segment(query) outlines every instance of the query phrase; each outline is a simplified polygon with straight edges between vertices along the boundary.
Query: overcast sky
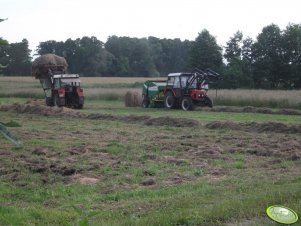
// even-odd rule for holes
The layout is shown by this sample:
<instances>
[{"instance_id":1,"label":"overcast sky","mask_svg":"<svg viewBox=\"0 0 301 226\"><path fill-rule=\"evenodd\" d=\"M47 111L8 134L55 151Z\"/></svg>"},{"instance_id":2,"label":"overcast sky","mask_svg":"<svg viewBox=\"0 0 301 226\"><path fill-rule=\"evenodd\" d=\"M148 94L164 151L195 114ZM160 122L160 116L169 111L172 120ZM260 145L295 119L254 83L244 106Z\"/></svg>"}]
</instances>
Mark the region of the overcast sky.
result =
<instances>
[{"instance_id":1,"label":"overcast sky","mask_svg":"<svg viewBox=\"0 0 301 226\"><path fill-rule=\"evenodd\" d=\"M243 31L244 37L248 36L255 38L264 26L275 23L283 30L290 23L301 23L301 0L195 0L0 0L0 18L9 18L4 22L0 23L0 36L10 42L20 42L24 37L29 41L30 49L35 50L37 45L41 42L49 40L64 41L69 38L75 39L85 36L95 36L104 43L110 35L135 37L139 38L153 36L160 38L176 38L194 40L203 29L207 29L217 40L218 44L224 45L237 30Z\"/></svg>"}]
</instances>

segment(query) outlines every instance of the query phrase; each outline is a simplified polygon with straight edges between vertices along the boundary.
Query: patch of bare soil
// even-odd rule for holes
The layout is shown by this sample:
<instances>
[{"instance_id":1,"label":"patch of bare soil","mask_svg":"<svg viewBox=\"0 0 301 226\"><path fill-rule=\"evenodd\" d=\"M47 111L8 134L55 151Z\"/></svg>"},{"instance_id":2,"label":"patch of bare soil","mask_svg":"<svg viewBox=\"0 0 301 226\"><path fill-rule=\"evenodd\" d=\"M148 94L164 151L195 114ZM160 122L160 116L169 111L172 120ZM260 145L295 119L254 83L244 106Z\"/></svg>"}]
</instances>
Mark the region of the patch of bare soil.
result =
<instances>
[{"instance_id":1,"label":"patch of bare soil","mask_svg":"<svg viewBox=\"0 0 301 226\"><path fill-rule=\"evenodd\" d=\"M89 114L85 114L69 108L61 107L49 107L44 105L46 104L41 104L40 101L32 101L26 104L17 104L19 103L8 105L0 105L0 111L14 112L21 113L26 113L42 115L51 116L62 116L62 117L66 116L70 117L70 116L74 117L91 119L95 120L99 120L118 121L126 123L140 123L145 125L154 126L162 126L185 127L195 127L199 125L199 122L195 120L183 118L179 118L163 117L152 118L149 116L137 116L133 115L125 116L119 116L108 114L95 113Z\"/></svg>"},{"instance_id":2,"label":"patch of bare soil","mask_svg":"<svg viewBox=\"0 0 301 226\"><path fill-rule=\"evenodd\" d=\"M266 142L254 141L254 142L251 146L251 147L246 149L247 153L259 156L269 156L276 157L282 160L290 160L295 161L301 158L301 142L296 140L285 140L280 138L278 141L275 140L270 143Z\"/></svg>"},{"instance_id":3,"label":"patch of bare soil","mask_svg":"<svg viewBox=\"0 0 301 226\"><path fill-rule=\"evenodd\" d=\"M201 109L204 111L219 112L226 112L245 113L253 113L272 114L291 115L301 115L301 111L298 110L288 109L274 110L270 108L260 107L255 107L251 106L241 107L223 106L217 106L213 108L205 108Z\"/></svg>"},{"instance_id":4,"label":"patch of bare soil","mask_svg":"<svg viewBox=\"0 0 301 226\"><path fill-rule=\"evenodd\" d=\"M180 165L182 165L188 162L188 160L179 158L176 158L172 156L163 156L163 161L167 162L171 164Z\"/></svg>"},{"instance_id":5,"label":"patch of bare soil","mask_svg":"<svg viewBox=\"0 0 301 226\"><path fill-rule=\"evenodd\" d=\"M193 180L193 178L191 176L183 174L177 173L175 175L168 178L167 179L165 182L165 184L170 185L174 185L186 183Z\"/></svg>"},{"instance_id":6,"label":"patch of bare soil","mask_svg":"<svg viewBox=\"0 0 301 226\"><path fill-rule=\"evenodd\" d=\"M155 180L152 178L147 178L149 179L145 179L145 180L141 182L141 185L145 186L149 186L154 185L156 184Z\"/></svg>"},{"instance_id":7,"label":"patch of bare soil","mask_svg":"<svg viewBox=\"0 0 301 226\"><path fill-rule=\"evenodd\" d=\"M264 157L272 157L277 159L278 163L286 160L295 161L301 159L301 141L297 138L286 136L281 135L283 134L271 134L263 136L260 134L251 134L252 138L247 136L248 135L243 136L238 139L234 134L230 140L227 136L221 138L219 142L223 144L228 144L224 151L232 154L233 153L241 153L245 154L246 153L250 155Z\"/></svg>"},{"instance_id":8,"label":"patch of bare soil","mask_svg":"<svg viewBox=\"0 0 301 226\"><path fill-rule=\"evenodd\" d=\"M301 125L289 125L281 123L272 122L264 123L258 123L254 122L248 123L242 123L228 122L230 121L224 122L215 121L206 124L206 128L211 129L224 129L237 130L241 130L249 132L256 132L260 133L265 132L286 133L290 133L294 134L297 133L301 133Z\"/></svg>"},{"instance_id":9,"label":"patch of bare soil","mask_svg":"<svg viewBox=\"0 0 301 226\"><path fill-rule=\"evenodd\" d=\"M66 161L60 161L57 159L51 159L44 156L42 155L47 155L48 151L48 149L36 148L38 149L33 150L32 152L33 155L24 155L20 156L19 162L26 168L35 173L45 173L50 172L62 175L63 176L68 176L72 175L76 173L76 169L71 164ZM38 157L34 157L33 154L34 155L38 155Z\"/></svg>"},{"instance_id":10,"label":"patch of bare soil","mask_svg":"<svg viewBox=\"0 0 301 226\"><path fill-rule=\"evenodd\" d=\"M194 148L192 148L187 151L189 157L190 156L194 158L195 159L199 159L197 158L204 159L217 159L222 158L222 154L223 152L222 148L216 145L212 144L208 144L204 143L204 144L198 146Z\"/></svg>"},{"instance_id":11,"label":"patch of bare soil","mask_svg":"<svg viewBox=\"0 0 301 226\"><path fill-rule=\"evenodd\" d=\"M145 125L160 126L166 126L183 127L197 127L199 124L199 122L195 120L191 119L183 118L179 118L163 117L159 117L157 118L151 118L147 120L146 119L144 123Z\"/></svg>"},{"instance_id":12,"label":"patch of bare soil","mask_svg":"<svg viewBox=\"0 0 301 226\"><path fill-rule=\"evenodd\" d=\"M93 185L97 183L100 179L95 177L87 176L80 174L75 174L71 176L71 180L75 182L77 182L84 185Z\"/></svg>"}]
</instances>

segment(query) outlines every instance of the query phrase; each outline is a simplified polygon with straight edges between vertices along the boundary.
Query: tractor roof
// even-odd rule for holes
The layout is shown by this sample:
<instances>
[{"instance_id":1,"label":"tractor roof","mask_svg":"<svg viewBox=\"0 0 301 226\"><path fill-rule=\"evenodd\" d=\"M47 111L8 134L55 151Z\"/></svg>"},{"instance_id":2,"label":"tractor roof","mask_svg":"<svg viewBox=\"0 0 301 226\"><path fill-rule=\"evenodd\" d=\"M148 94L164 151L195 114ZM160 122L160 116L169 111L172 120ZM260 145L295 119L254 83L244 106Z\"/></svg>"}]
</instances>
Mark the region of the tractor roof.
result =
<instances>
[{"instance_id":1,"label":"tractor roof","mask_svg":"<svg viewBox=\"0 0 301 226\"><path fill-rule=\"evenodd\" d=\"M183 72L180 72L176 73L172 73L168 74L168 77L175 77L182 76L185 75L183 76L187 75L185 76L191 76L192 74L193 73Z\"/></svg>"},{"instance_id":2,"label":"tractor roof","mask_svg":"<svg viewBox=\"0 0 301 226\"><path fill-rule=\"evenodd\" d=\"M77 74L57 74L52 76L54 77L52 78L68 78L66 79L71 78L79 78L79 75Z\"/></svg>"}]
</instances>

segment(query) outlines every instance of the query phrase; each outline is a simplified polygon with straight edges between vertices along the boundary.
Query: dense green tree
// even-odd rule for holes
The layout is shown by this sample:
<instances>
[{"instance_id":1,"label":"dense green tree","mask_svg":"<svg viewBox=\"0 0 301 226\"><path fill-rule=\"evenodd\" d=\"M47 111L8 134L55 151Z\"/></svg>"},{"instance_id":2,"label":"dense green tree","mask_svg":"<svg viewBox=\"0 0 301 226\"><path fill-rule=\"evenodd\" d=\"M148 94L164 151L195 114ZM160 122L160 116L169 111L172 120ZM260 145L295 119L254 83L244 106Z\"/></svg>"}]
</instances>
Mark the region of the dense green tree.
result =
<instances>
[{"instance_id":1,"label":"dense green tree","mask_svg":"<svg viewBox=\"0 0 301 226\"><path fill-rule=\"evenodd\" d=\"M231 37L224 48L224 52L222 56L222 48L216 43L216 39L206 30L201 31L194 41L182 41L178 39L160 39L155 37L141 38L120 37L114 36L109 37L106 43L101 42L95 37L84 37L73 40L69 39L59 42L52 40L41 42L37 48L38 55L53 53L65 57L69 65L69 72L90 76L164 76L171 72L189 71L197 67L201 69L210 68L219 72L223 72L224 78L223 87L230 88L301 88L301 24L289 24L283 31L276 25L272 24L263 28L255 41L250 38L243 39L243 35L239 30ZM30 65L30 52L26 38L20 43L9 43L0 37L0 65L5 75L29 75Z\"/></svg>"},{"instance_id":2,"label":"dense green tree","mask_svg":"<svg viewBox=\"0 0 301 226\"><path fill-rule=\"evenodd\" d=\"M151 49L151 53L152 57L157 69L161 73L159 74L164 76L170 72L183 71L188 71L188 63L190 44L191 42L187 41L187 40L183 42L179 39L160 39L153 37L148 38L149 45Z\"/></svg>"},{"instance_id":3,"label":"dense green tree","mask_svg":"<svg viewBox=\"0 0 301 226\"><path fill-rule=\"evenodd\" d=\"M284 79L284 83L286 86L286 88L301 88L301 24L289 24L286 28L283 33L283 52L284 66L286 67L287 71L286 77Z\"/></svg>"},{"instance_id":4,"label":"dense green tree","mask_svg":"<svg viewBox=\"0 0 301 226\"><path fill-rule=\"evenodd\" d=\"M112 75L117 76L156 76L159 74L154 64L151 55L151 51L147 39L140 39L136 38L112 36L108 38L104 48L114 56L113 61L114 70L112 70Z\"/></svg>"},{"instance_id":5,"label":"dense green tree","mask_svg":"<svg viewBox=\"0 0 301 226\"><path fill-rule=\"evenodd\" d=\"M3 46L8 45L8 44L7 40L5 40L0 37L0 46Z\"/></svg>"},{"instance_id":6,"label":"dense green tree","mask_svg":"<svg viewBox=\"0 0 301 226\"><path fill-rule=\"evenodd\" d=\"M0 39L0 73L4 72L3 71L3 68L5 68L9 61L9 58L7 53L8 47L8 42L5 40L1 38Z\"/></svg>"},{"instance_id":7,"label":"dense green tree","mask_svg":"<svg viewBox=\"0 0 301 226\"><path fill-rule=\"evenodd\" d=\"M243 40L243 35L241 31L237 31L230 39L227 43L224 56L227 61L227 64L224 71L224 79L223 86L226 88L240 88L238 87L248 88L252 87L253 83L250 71L251 64L246 57L248 57L244 54L250 54L247 49L252 47L246 45L250 44L250 39Z\"/></svg>"},{"instance_id":8,"label":"dense green tree","mask_svg":"<svg viewBox=\"0 0 301 226\"><path fill-rule=\"evenodd\" d=\"M30 55L31 51L29 48L28 41L25 39L23 39L22 42L18 43L12 43L5 48L5 53L8 60L7 65L8 66L3 69L3 73L6 75L13 75L26 76L30 75L31 69L31 57Z\"/></svg>"},{"instance_id":9,"label":"dense green tree","mask_svg":"<svg viewBox=\"0 0 301 226\"><path fill-rule=\"evenodd\" d=\"M1 73L1 68L2 68L6 67L3 65L7 65L8 61L7 55L5 51L6 48L4 47L8 45L8 44L7 40L5 40L0 37L0 71ZM7 19L0 19L0 22L2 22L6 20Z\"/></svg>"},{"instance_id":10,"label":"dense green tree","mask_svg":"<svg viewBox=\"0 0 301 226\"><path fill-rule=\"evenodd\" d=\"M254 82L256 87L267 88L281 88L283 84L283 80L287 75L287 74L283 65L282 56L282 37L280 28L276 24L271 24L271 25L264 27L261 32L258 36L256 41L253 46L253 52L254 62L253 66L254 72Z\"/></svg>"},{"instance_id":11,"label":"dense green tree","mask_svg":"<svg viewBox=\"0 0 301 226\"><path fill-rule=\"evenodd\" d=\"M235 62L236 61L240 62L242 58L242 50L241 46L242 44L243 36L242 32L238 31L230 38L230 39L226 44L224 57L230 64Z\"/></svg>"},{"instance_id":12,"label":"dense green tree","mask_svg":"<svg viewBox=\"0 0 301 226\"><path fill-rule=\"evenodd\" d=\"M68 69L70 73L77 73L88 76L96 76L105 75L111 66L112 62L113 56L104 49L104 43L100 41L95 37L84 37L76 40L68 39L64 42L48 41L40 43L38 47L38 54L40 55L50 53L65 57L69 65Z\"/></svg>"},{"instance_id":13,"label":"dense green tree","mask_svg":"<svg viewBox=\"0 0 301 226\"><path fill-rule=\"evenodd\" d=\"M37 54L40 55L48 54L49 53L58 55L62 56L63 55L64 43L62 42L58 42L54 40L48 40L50 41L41 42L37 48Z\"/></svg>"},{"instance_id":14,"label":"dense green tree","mask_svg":"<svg viewBox=\"0 0 301 226\"><path fill-rule=\"evenodd\" d=\"M219 71L223 63L222 60L222 48L216 43L216 39L209 32L209 31L205 29L201 32L192 44L192 46L190 54L190 66L193 68L198 67L202 69L206 68L210 68L214 70Z\"/></svg>"}]
</instances>

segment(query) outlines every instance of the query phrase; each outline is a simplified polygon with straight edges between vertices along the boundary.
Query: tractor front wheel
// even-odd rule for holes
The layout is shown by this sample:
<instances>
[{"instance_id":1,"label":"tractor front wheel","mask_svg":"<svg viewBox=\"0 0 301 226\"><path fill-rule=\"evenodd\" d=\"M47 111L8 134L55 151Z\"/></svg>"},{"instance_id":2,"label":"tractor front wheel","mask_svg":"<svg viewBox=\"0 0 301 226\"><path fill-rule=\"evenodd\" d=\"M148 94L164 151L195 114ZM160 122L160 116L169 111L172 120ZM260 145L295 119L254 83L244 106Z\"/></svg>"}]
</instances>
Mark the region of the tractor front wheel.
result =
<instances>
[{"instance_id":1,"label":"tractor front wheel","mask_svg":"<svg viewBox=\"0 0 301 226\"><path fill-rule=\"evenodd\" d=\"M194 106L190 97L184 97L181 102L181 108L186 111L189 111L194 109Z\"/></svg>"},{"instance_id":2,"label":"tractor front wheel","mask_svg":"<svg viewBox=\"0 0 301 226\"><path fill-rule=\"evenodd\" d=\"M207 95L205 98L205 106L209 107L210 108L214 107L213 106L213 102Z\"/></svg>"},{"instance_id":3,"label":"tractor front wheel","mask_svg":"<svg viewBox=\"0 0 301 226\"><path fill-rule=\"evenodd\" d=\"M164 103L166 108L170 109L175 108L175 99L172 93L171 92L167 92L164 99Z\"/></svg>"},{"instance_id":4,"label":"tractor front wheel","mask_svg":"<svg viewBox=\"0 0 301 226\"><path fill-rule=\"evenodd\" d=\"M83 104L78 104L74 105L74 108L77 109L83 109Z\"/></svg>"},{"instance_id":5,"label":"tractor front wheel","mask_svg":"<svg viewBox=\"0 0 301 226\"><path fill-rule=\"evenodd\" d=\"M149 97L145 96L143 97L142 106L144 108L148 108L150 104L150 102Z\"/></svg>"},{"instance_id":6,"label":"tractor front wheel","mask_svg":"<svg viewBox=\"0 0 301 226\"><path fill-rule=\"evenodd\" d=\"M62 107L63 105L60 104L59 96L57 95L55 95L54 100L56 106L58 107Z\"/></svg>"}]
</instances>

